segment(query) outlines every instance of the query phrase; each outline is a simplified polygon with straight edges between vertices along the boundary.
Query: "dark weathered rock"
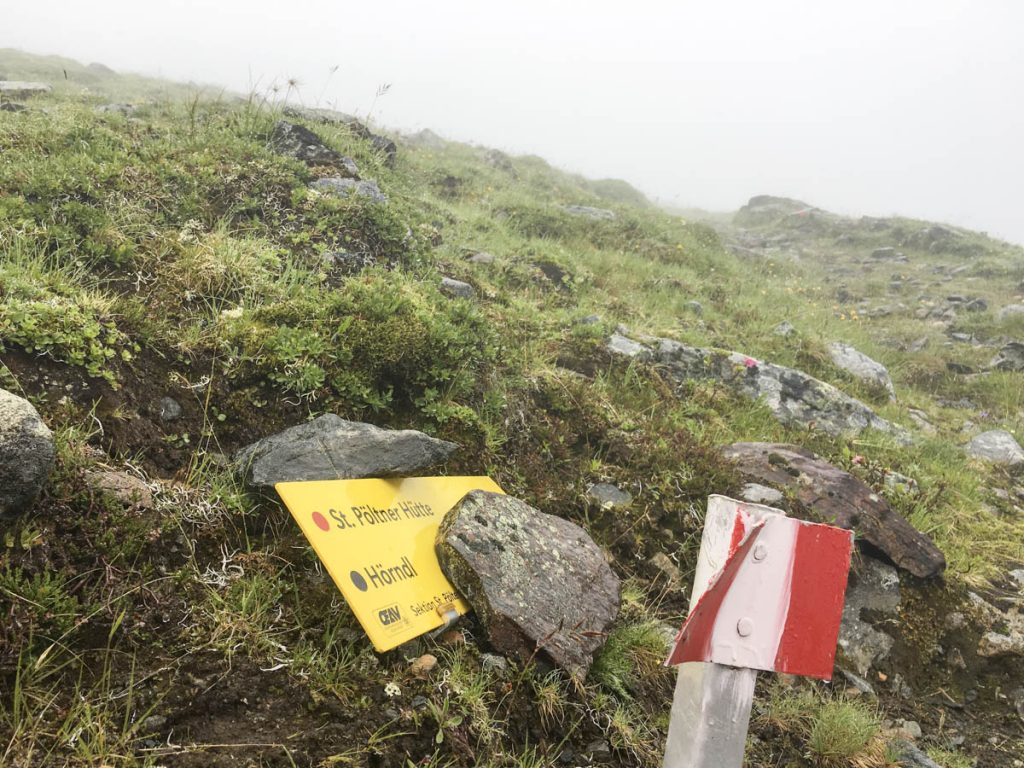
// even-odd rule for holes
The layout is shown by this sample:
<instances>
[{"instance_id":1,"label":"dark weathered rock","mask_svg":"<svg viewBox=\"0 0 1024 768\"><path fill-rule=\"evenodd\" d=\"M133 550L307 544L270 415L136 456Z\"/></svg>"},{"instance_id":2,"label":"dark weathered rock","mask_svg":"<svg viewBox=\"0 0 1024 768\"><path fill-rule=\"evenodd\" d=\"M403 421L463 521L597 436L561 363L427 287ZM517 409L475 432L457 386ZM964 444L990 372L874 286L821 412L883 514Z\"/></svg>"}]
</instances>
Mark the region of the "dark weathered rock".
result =
<instances>
[{"instance_id":1,"label":"dark weathered rock","mask_svg":"<svg viewBox=\"0 0 1024 768\"><path fill-rule=\"evenodd\" d=\"M493 647L527 661L537 655L583 678L592 663L593 653L603 644L606 630L620 610L619 580L608 565L601 550L581 527L564 519L539 512L522 501L503 495L474 490L465 496L446 516L441 524L436 544L442 569L475 609Z\"/></svg>"},{"instance_id":2,"label":"dark weathered rock","mask_svg":"<svg viewBox=\"0 0 1024 768\"><path fill-rule=\"evenodd\" d=\"M0 519L13 517L24 510L37 496L46 482L54 462L55 450L53 437L36 410L27 400L0 388Z\"/></svg>"},{"instance_id":3,"label":"dark weathered rock","mask_svg":"<svg viewBox=\"0 0 1024 768\"><path fill-rule=\"evenodd\" d=\"M1019 372L1024 370L1024 343L1013 341L1004 345L990 363L990 368L997 370Z\"/></svg>"},{"instance_id":4,"label":"dark weathered rock","mask_svg":"<svg viewBox=\"0 0 1024 768\"><path fill-rule=\"evenodd\" d=\"M932 577L942 572L946 564L944 556L927 535L916 530L881 497L862 481L798 446L766 443L736 443L723 449L724 456L735 463L740 473L749 480L790 490L798 501L822 521L855 531L859 537L882 552L898 566L919 577Z\"/></svg>"},{"instance_id":5,"label":"dark weathered rock","mask_svg":"<svg viewBox=\"0 0 1024 768\"><path fill-rule=\"evenodd\" d=\"M1024 465L1024 451L1013 435L1006 431L997 429L982 433L973 438L966 448L968 454L973 457L996 464L1008 467L1018 468Z\"/></svg>"},{"instance_id":6,"label":"dark weathered rock","mask_svg":"<svg viewBox=\"0 0 1024 768\"><path fill-rule=\"evenodd\" d=\"M14 81L0 80L0 95L5 99L18 99L51 93L52 87L46 83L25 81Z\"/></svg>"},{"instance_id":7,"label":"dark weathered rock","mask_svg":"<svg viewBox=\"0 0 1024 768\"><path fill-rule=\"evenodd\" d=\"M7 101L0 103L0 111L13 113L26 111L29 109L24 105L19 103Z\"/></svg>"},{"instance_id":8,"label":"dark weathered rock","mask_svg":"<svg viewBox=\"0 0 1024 768\"><path fill-rule=\"evenodd\" d=\"M312 480L353 479L376 477L408 476L443 462L458 448L455 444L433 438L414 430L386 430L369 424L347 421L333 414L325 414L307 423L292 427L250 445L238 451L233 458L233 466L248 484L255 487L272 488L277 482Z\"/></svg>"},{"instance_id":9,"label":"dark weathered rock","mask_svg":"<svg viewBox=\"0 0 1024 768\"><path fill-rule=\"evenodd\" d=\"M348 197L354 195L366 198L374 202L381 203L387 202L388 198L379 188L376 182L372 180L357 180L350 178L331 177L319 179L311 184L312 188L326 194L331 194L341 197Z\"/></svg>"},{"instance_id":10,"label":"dark weathered rock","mask_svg":"<svg viewBox=\"0 0 1024 768\"><path fill-rule=\"evenodd\" d=\"M646 339L642 343L616 333L606 346L610 353L660 365L671 377L680 382L691 380L712 380L721 382L746 397L764 403L782 424L812 427L832 435L855 434L869 428L894 434L900 440L910 442L906 431L877 416L868 406L828 384L797 370L757 360L737 352L706 348L691 347L669 339Z\"/></svg>"},{"instance_id":11,"label":"dark weathered rock","mask_svg":"<svg viewBox=\"0 0 1024 768\"><path fill-rule=\"evenodd\" d=\"M367 126L353 116L333 110L320 108L311 108L288 106L284 111L286 115L314 122L338 125L345 125L353 135L370 143L371 147L383 156L385 165L393 168L397 155L397 146L394 141L384 136L373 133Z\"/></svg>"},{"instance_id":12,"label":"dark weathered rock","mask_svg":"<svg viewBox=\"0 0 1024 768\"><path fill-rule=\"evenodd\" d=\"M353 175L358 175L353 161L325 145L317 135L303 126L282 120L275 123L270 139L271 146L278 152L312 165L336 165Z\"/></svg>"}]
</instances>

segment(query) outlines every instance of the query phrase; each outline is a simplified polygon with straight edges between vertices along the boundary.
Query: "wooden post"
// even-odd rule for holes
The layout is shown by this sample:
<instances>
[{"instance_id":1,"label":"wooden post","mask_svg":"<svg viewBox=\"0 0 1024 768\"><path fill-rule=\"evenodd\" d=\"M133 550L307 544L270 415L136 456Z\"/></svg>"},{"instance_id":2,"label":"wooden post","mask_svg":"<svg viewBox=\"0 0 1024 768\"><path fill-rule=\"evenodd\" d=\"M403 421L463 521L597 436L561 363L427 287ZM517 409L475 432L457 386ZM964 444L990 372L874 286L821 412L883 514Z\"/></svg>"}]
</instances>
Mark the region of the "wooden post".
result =
<instances>
[{"instance_id":1,"label":"wooden post","mask_svg":"<svg viewBox=\"0 0 1024 768\"><path fill-rule=\"evenodd\" d=\"M664 768L741 768L757 672L753 669L731 667L712 663L689 662L680 665L671 712ZM721 496L710 496L690 602L691 610L707 589L712 579L724 567L735 541L738 502ZM743 510L752 525L771 515L785 515L782 511L761 505L743 504Z\"/></svg>"}]
</instances>

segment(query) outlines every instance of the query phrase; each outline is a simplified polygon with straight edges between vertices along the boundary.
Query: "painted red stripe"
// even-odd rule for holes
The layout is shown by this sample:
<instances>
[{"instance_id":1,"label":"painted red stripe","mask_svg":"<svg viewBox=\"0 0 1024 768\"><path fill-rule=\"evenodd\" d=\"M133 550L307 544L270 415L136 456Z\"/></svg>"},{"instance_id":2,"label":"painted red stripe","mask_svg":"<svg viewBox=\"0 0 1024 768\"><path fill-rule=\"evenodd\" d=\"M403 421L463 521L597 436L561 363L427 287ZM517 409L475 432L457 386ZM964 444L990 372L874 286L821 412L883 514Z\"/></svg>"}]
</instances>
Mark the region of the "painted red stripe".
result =
<instances>
[{"instance_id":1,"label":"painted red stripe","mask_svg":"<svg viewBox=\"0 0 1024 768\"><path fill-rule=\"evenodd\" d=\"M675 645L666 665L675 665L691 661L707 661L711 654L711 641L720 608L745 559L764 527L763 521L753 529L739 548L734 551L717 577L709 586L697 603L691 610L676 639Z\"/></svg>"},{"instance_id":2,"label":"painted red stripe","mask_svg":"<svg viewBox=\"0 0 1024 768\"><path fill-rule=\"evenodd\" d=\"M804 524L799 527L796 539L791 582L789 609L775 661L776 671L831 680L849 568L852 545L852 532L824 525Z\"/></svg>"}]
</instances>

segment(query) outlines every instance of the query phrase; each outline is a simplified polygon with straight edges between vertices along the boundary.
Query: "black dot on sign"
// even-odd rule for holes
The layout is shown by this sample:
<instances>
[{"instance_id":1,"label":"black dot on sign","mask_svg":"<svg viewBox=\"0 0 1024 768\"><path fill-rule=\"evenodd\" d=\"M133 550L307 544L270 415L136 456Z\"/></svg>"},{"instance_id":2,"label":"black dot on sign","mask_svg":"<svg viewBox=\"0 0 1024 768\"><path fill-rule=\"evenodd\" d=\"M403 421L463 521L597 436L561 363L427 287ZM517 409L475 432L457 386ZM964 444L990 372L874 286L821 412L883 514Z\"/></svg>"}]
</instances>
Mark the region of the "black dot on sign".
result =
<instances>
[{"instance_id":1,"label":"black dot on sign","mask_svg":"<svg viewBox=\"0 0 1024 768\"><path fill-rule=\"evenodd\" d=\"M367 583L361 574L357 571L351 571L350 576L353 583L359 590L364 592L367 591L368 587Z\"/></svg>"}]
</instances>

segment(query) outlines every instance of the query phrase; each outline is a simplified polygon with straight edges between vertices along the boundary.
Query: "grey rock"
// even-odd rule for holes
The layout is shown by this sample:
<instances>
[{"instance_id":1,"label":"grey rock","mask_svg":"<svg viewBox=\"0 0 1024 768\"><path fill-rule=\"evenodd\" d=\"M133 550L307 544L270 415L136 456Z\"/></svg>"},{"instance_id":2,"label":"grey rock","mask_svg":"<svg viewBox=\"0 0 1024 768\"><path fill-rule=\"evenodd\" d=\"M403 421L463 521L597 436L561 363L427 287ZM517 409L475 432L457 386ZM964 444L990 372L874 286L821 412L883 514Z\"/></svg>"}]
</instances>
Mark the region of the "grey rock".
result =
<instances>
[{"instance_id":1,"label":"grey rock","mask_svg":"<svg viewBox=\"0 0 1024 768\"><path fill-rule=\"evenodd\" d=\"M376 134L354 116L331 109L289 106L284 109L284 113L288 116L314 122L336 125L344 125L355 136L369 143L376 153L383 155L385 165L392 168L397 158L397 145L388 137Z\"/></svg>"},{"instance_id":2,"label":"grey rock","mask_svg":"<svg viewBox=\"0 0 1024 768\"><path fill-rule=\"evenodd\" d=\"M1024 589L1024 568L1020 569L1015 569L1010 571L1009 575L1019 588Z\"/></svg>"},{"instance_id":3,"label":"grey rock","mask_svg":"<svg viewBox=\"0 0 1024 768\"><path fill-rule=\"evenodd\" d=\"M0 112L5 112L14 113L28 111L28 107L22 104L14 102L5 101L0 104Z\"/></svg>"},{"instance_id":4,"label":"grey rock","mask_svg":"<svg viewBox=\"0 0 1024 768\"><path fill-rule=\"evenodd\" d=\"M615 220L616 214L612 211L594 207L578 205L563 206L563 210L571 215L596 220Z\"/></svg>"},{"instance_id":5,"label":"grey rock","mask_svg":"<svg viewBox=\"0 0 1024 768\"><path fill-rule=\"evenodd\" d=\"M156 409L158 417L161 421L166 423L174 421L180 418L183 413L182 407L177 401L170 397L165 396L158 401Z\"/></svg>"},{"instance_id":6,"label":"grey rock","mask_svg":"<svg viewBox=\"0 0 1024 768\"><path fill-rule=\"evenodd\" d=\"M464 282L447 277L442 277L440 284L440 291L451 298L468 299L472 299L476 297L476 292L472 285Z\"/></svg>"},{"instance_id":7,"label":"grey rock","mask_svg":"<svg viewBox=\"0 0 1024 768\"><path fill-rule=\"evenodd\" d=\"M978 647L978 656L985 658L991 658L1007 656L1024 656L1024 633L1017 631L1012 631L1008 634L991 631L983 634Z\"/></svg>"},{"instance_id":8,"label":"grey rock","mask_svg":"<svg viewBox=\"0 0 1024 768\"><path fill-rule=\"evenodd\" d=\"M985 299L978 297L967 302L965 309L969 312L981 312L988 309L988 304Z\"/></svg>"},{"instance_id":9,"label":"grey rock","mask_svg":"<svg viewBox=\"0 0 1024 768\"><path fill-rule=\"evenodd\" d=\"M926 336L918 339L912 342L908 345L907 350L912 353L917 353L922 351L929 346L930 338Z\"/></svg>"},{"instance_id":10,"label":"grey rock","mask_svg":"<svg viewBox=\"0 0 1024 768\"><path fill-rule=\"evenodd\" d=\"M894 260L897 256L897 250L893 247L881 247L873 250L871 254L871 259L882 260Z\"/></svg>"},{"instance_id":11,"label":"grey rock","mask_svg":"<svg viewBox=\"0 0 1024 768\"><path fill-rule=\"evenodd\" d=\"M926 434L931 435L937 434L938 430L929 420L925 412L915 409L908 409L908 417L920 430Z\"/></svg>"},{"instance_id":12,"label":"grey rock","mask_svg":"<svg viewBox=\"0 0 1024 768\"><path fill-rule=\"evenodd\" d=\"M589 500L594 502L603 508L608 509L627 506L631 503L633 499L632 495L625 491L623 491L614 485L606 483L597 483L592 485L586 490L586 495Z\"/></svg>"},{"instance_id":13,"label":"grey rock","mask_svg":"<svg viewBox=\"0 0 1024 768\"><path fill-rule=\"evenodd\" d=\"M51 86L45 83L26 81L16 81L0 80L0 93L4 98L11 99L27 98L34 96L47 94L52 91Z\"/></svg>"},{"instance_id":14,"label":"grey rock","mask_svg":"<svg viewBox=\"0 0 1024 768\"><path fill-rule=\"evenodd\" d=\"M471 263L483 265L489 265L495 262L496 258L493 254L481 251L482 252L476 252L469 256L467 260Z\"/></svg>"},{"instance_id":15,"label":"grey rock","mask_svg":"<svg viewBox=\"0 0 1024 768\"><path fill-rule=\"evenodd\" d=\"M1016 341L1012 341L1004 345L990 363L989 367L996 370L1019 372L1024 371L1024 343Z\"/></svg>"},{"instance_id":16,"label":"grey rock","mask_svg":"<svg viewBox=\"0 0 1024 768\"><path fill-rule=\"evenodd\" d=\"M607 346L607 350L614 355L636 358L640 360L647 360L651 358L651 352L643 345L618 333L611 335Z\"/></svg>"},{"instance_id":17,"label":"grey rock","mask_svg":"<svg viewBox=\"0 0 1024 768\"><path fill-rule=\"evenodd\" d=\"M335 195L339 197L347 198L353 195L366 198L374 202L381 203L387 202L388 198L379 188L376 182L372 180L356 180L351 178L330 177L319 179L312 183L311 187L322 193Z\"/></svg>"},{"instance_id":18,"label":"grey rock","mask_svg":"<svg viewBox=\"0 0 1024 768\"><path fill-rule=\"evenodd\" d=\"M669 556L663 552L657 552L647 560L653 572L662 574L669 585L674 585L681 581L682 575L678 568Z\"/></svg>"},{"instance_id":19,"label":"grey rock","mask_svg":"<svg viewBox=\"0 0 1024 768\"><path fill-rule=\"evenodd\" d=\"M919 486L915 479L898 472L887 470L883 479L884 485L889 489L905 493L916 491Z\"/></svg>"},{"instance_id":20,"label":"grey rock","mask_svg":"<svg viewBox=\"0 0 1024 768\"><path fill-rule=\"evenodd\" d=\"M606 739L597 739L588 744L584 750L584 753L589 754L591 761L602 762L606 762L612 759L612 754L611 747Z\"/></svg>"},{"instance_id":21,"label":"grey rock","mask_svg":"<svg viewBox=\"0 0 1024 768\"><path fill-rule=\"evenodd\" d=\"M777 325L773 330L773 334L785 338L791 337L797 333L796 328L788 321L784 321Z\"/></svg>"},{"instance_id":22,"label":"grey rock","mask_svg":"<svg viewBox=\"0 0 1024 768\"><path fill-rule=\"evenodd\" d=\"M862 615L862 611L867 610L886 615L895 615L900 603L899 578L895 568L872 558L864 557L853 566L851 582L847 590L839 636L839 646L860 675L867 675L872 666L888 657L895 642L891 636L873 627Z\"/></svg>"},{"instance_id":23,"label":"grey rock","mask_svg":"<svg viewBox=\"0 0 1024 768\"><path fill-rule=\"evenodd\" d=\"M576 324L583 325L595 325L600 324L602 320L601 316L597 314L592 314L584 317L579 320Z\"/></svg>"},{"instance_id":24,"label":"grey rock","mask_svg":"<svg viewBox=\"0 0 1024 768\"><path fill-rule=\"evenodd\" d=\"M102 105L96 107L94 111L100 114L119 114L125 117L130 117L137 111L137 107L131 104L123 103L110 103Z\"/></svg>"},{"instance_id":25,"label":"grey rock","mask_svg":"<svg viewBox=\"0 0 1024 768\"><path fill-rule=\"evenodd\" d=\"M1002 307L997 314L997 319L1000 321L1008 320L1014 317L1019 317L1024 315L1024 304L1012 304Z\"/></svg>"},{"instance_id":26,"label":"grey rock","mask_svg":"<svg viewBox=\"0 0 1024 768\"><path fill-rule=\"evenodd\" d=\"M929 758L927 754L922 751L909 741L898 739L891 742L889 746L892 753L904 768L943 768L941 766Z\"/></svg>"},{"instance_id":27,"label":"grey rock","mask_svg":"<svg viewBox=\"0 0 1024 768\"><path fill-rule=\"evenodd\" d=\"M1024 722L1024 688L1020 688L1013 692L1013 704L1019 718Z\"/></svg>"},{"instance_id":28,"label":"grey rock","mask_svg":"<svg viewBox=\"0 0 1024 768\"><path fill-rule=\"evenodd\" d=\"M833 436L856 434L870 428L893 434L904 443L910 441L906 431L881 418L866 405L828 384L797 370L753 359L741 353L709 348L691 347L669 339L651 339L651 347L616 333L611 338L606 349L613 354L658 363L673 378L681 383L690 380L711 380L718 381L750 399L759 401L766 405L781 423L791 426L811 426Z\"/></svg>"},{"instance_id":29,"label":"grey rock","mask_svg":"<svg viewBox=\"0 0 1024 768\"><path fill-rule=\"evenodd\" d=\"M481 668L486 671L502 676L509 671L510 666L506 658L496 654L482 653L480 657Z\"/></svg>"},{"instance_id":30,"label":"grey rock","mask_svg":"<svg viewBox=\"0 0 1024 768\"><path fill-rule=\"evenodd\" d=\"M325 145L318 135L303 126L281 120L275 124L270 137L270 145L279 153L299 160L311 165L338 164L345 168L343 161L347 159L334 150Z\"/></svg>"},{"instance_id":31,"label":"grey rock","mask_svg":"<svg viewBox=\"0 0 1024 768\"><path fill-rule=\"evenodd\" d=\"M703 306L699 301L691 300L684 305L689 311L698 316L702 316L704 310Z\"/></svg>"},{"instance_id":32,"label":"grey rock","mask_svg":"<svg viewBox=\"0 0 1024 768\"><path fill-rule=\"evenodd\" d=\"M141 728L143 732L153 732L158 731L164 728L168 721L167 717L159 715L151 715L141 722Z\"/></svg>"},{"instance_id":33,"label":"grey rock","mask_svg":"<svg viewBox=\"0 0 1024 768\"><path fill-rule=\"evenodd\" d=\"M513 654L526 662L538 654L580 678L586 677L595 651L603 644L605 633L619 613L620 584L600 549L583 529L567 520L539 512L515 497L473 490L447 513L438 532L437 549L442 569L475 610L492 646L502 653Z\"/></svg>"},{"instance_id":34,"label":"grey rock","mask_svg":"<svg viewBox=\"0 0 1024 768\"><path fill-rule=\"evenodd\" d=\"M967 452L970 456L999 465L1010 467L1018 467L1024 464L1024 451L1012 434L1004 430L991 430L976 436L966 447Z\"/></svg>"},{"instance_id":35,"label":"grey rock","mask_svg":"<svg viewBox=\"0 0 1024 768\"><path fill-rule=\"evenodd\" d=\"M415 430L387 430L369 424L344 420L334 414L325 414L309 422L289 428L254 443L238 451L232 461L235 470L250 486L271 489L277 482L407 476L442 463L458 448L455 444L432 438Z\"/></svg>"},{"instance_id":36,"label":"grey rock","mask_svg":"<svg viewBox=\"0 0 1024 768\"><path fill-rule=\"evenodd\" d=\"M750 503L770 506L774 506L783 502L785 497L782 492L774 488L756 483L748 483L742 487L740 494L740 498Z\"/></svg>"},{"instance_id":37,"label":"grey rock","mask_svg":"<svg viewBox=\"0 0 1024 768\"><path fill-rule=\"evenodd\" d=\"M916 740L923 736L922 728L918 722L913 720L897 719L894 724L895 729L906 735L909 739Z\"/></svg>"},{"instance_id":38,"label":"grey rock","mask_svg":"<svg viewBox=\"0 0 1024 768\"><path fill-rule=\"evenodd\" d=\"M842 370L872 386L884 389L892 400L895 400L895 391L889 374L885 366L865 355L850 345L842 342L832 342L828 347L833 363Z\"/></svg>"},{"instance_id":39,"label":"grey rock","mask_svg":"<svg viewBox=\"0 0 1024 768\"><path fill-rule=\"evenodd\" d=\"M877 698L877 694L871 684L864 678L846 669L840 668L840 672L847 681L852 686L862 693L872 698Z\"/></svg>"},{"instance_id":40,"label":"grey rock","mask_svg":"<svg viewBox=\"0 0 1024 768\"><path fill-rule=\"evenodd\" d=\"M45 485L54 464L55 449L53 436L33 406L27 400L0 388L0 519L13 518L28 507L34 500Z\"/></svg>"}]
</instances>

